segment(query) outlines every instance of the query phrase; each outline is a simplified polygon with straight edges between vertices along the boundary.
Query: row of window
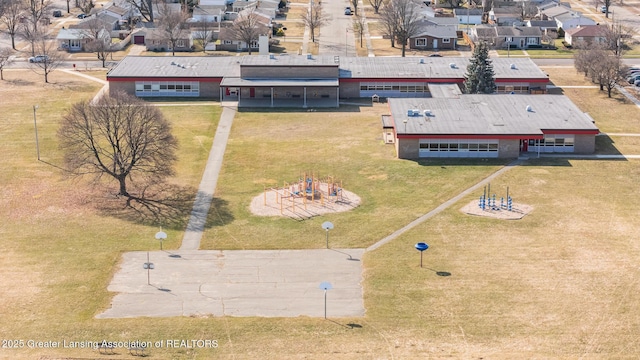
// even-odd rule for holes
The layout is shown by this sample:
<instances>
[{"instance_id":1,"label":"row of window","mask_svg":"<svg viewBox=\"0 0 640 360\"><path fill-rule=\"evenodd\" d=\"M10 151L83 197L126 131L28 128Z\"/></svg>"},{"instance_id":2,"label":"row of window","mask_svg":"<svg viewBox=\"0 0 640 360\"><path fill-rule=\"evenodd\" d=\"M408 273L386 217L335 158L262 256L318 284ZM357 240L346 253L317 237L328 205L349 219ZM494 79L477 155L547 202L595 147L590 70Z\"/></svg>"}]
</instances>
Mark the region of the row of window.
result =
<instances>
[{"instance_id":1,"label":"row of window","mask_svg":"<svg viewBox=\"0 0 640 360\"><path fill-rule=\"evenodd\" d=\"M421 140L419 146L421 152L474 152L498 152L498 142L489 140L474 140L462 141L450 140L446 141L434 140Z\"/></svg>"},{"instance_id":2,"label":"row of window","mask_svg":"<svg viewBox=\"0 0 640 360\"><path fill-rule=\"evenodd\" d=\"M137 96L199 96L199 82L147 82L141 81L135 83L136 93Z\"/></svg>"},{"instance_id":3,"label":"row of window","mask_svg":"<svg viewBox=\"0 0 640 360\"><path fill-rule=\"evenodd\" d=\"M529 86L523 86L503 85L498 85L496 89L497 92L502 93L506 92L508 93L512 92L517 93L529 93Z\"/></svg>"},{"instance_id":4,"label":"row of window","mask_svg":"<svg viewBox=\"0 0 640 360\"><path fill-rule=\"evenodd\" d=\"M561 137L556 137L547 135L543 140L529 140L529 146L551 146L555 147L562 146L574 146L575 139L573 136Z\"/></svg>"},{"instance_id":5,"label":"row of window","mask_svg":"<svg viewBox=\"0 0 640 360\"><path fill-rule=\"evenodd\" d=\"M425 92L429 92L428 86L426 84L422 85L423 84L413 85L414 84L408 85L402 85L396 84L398 85L386 84L370 84L362 83L360 87L360 91L388 91L411 92L418 92L422 93Z\"/></svg>"},{"instance_id":6,"label":"row of window","mask_svg":"<svg viewBox=\"0 0 640 360\"><path fill-rule=\"evenodd\" d=\"M416 46L427 46L427 38L416 38L415 41ZM442 43L450 43L452 39L448 38L442 38ZM434 40L437 41L437 40L438 39Z\"/></svg>"}]
</instances>

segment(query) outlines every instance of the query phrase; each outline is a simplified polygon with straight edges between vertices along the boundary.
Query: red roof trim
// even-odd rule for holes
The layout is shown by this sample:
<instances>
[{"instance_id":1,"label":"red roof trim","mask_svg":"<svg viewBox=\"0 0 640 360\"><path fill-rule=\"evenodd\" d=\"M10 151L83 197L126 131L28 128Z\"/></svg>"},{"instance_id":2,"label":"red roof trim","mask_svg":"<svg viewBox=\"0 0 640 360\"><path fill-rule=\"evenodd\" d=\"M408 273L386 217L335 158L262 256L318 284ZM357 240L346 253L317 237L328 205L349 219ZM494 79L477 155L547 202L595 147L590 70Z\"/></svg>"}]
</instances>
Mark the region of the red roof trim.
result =
<instances>
[{"instance_id":1,"label":"red roof trim","mask_svg":"<svg viewBox=\"0 0 640 360\"><path fill-rule=\"evenodd\" d=\"M464 79L457 78L445 79L441 79L421 78L417 79L413 78L412 79L394 78L339 78L339 82L351 83L354 82L413 82L436 83L463 83Z\"/></svg>"},{"instance_id":2,"label":"red roof trim","mask_svg":"<svg viewBox=\"0 0 640 360\"><path fill-rule=\"evenodd\" d=\"M563 134L584 135L596 135L600 133L599 129L591 130L574 129L564 130L554 130L542 129L541 131L545 134Z\"/></svg>"},{"instance_id":3,"label":"red roof trim","mask_svg":"<svg viewBox=\"0 0 640 360\"><path fill-rule=\"evenodd\" d=\"M398 134L397 137L399 139L514 139L518 140L525 139L543 139L543 135L535 134L507 135L487 135L465 134L446 134L438 135L434 134L408 135Z\"/></svg>"},{"instance_id":4,"label":"red roof trim","mask_svg":"<svg viewBox=\"0 0 640 360\"><path fill-rule=\"evenodd\" d=\"M500 78L502 79L495 79L496 84L497 83L510 83L519 82L538 83L548 83L549 79L548 78L544 79L519 79L515 78L511 79L506 79Z\"/></svg>"},{"instance_id":5,"label":"red roof trim","mask_svg":"<svg viewBox=\"0 0 640 360\"><path fill-rule=\"evenodd\" d=\"M123 82L146 81L189 81L212 82L221 82L223 78L219 77L214 78L192 77L107 77L107 81L112 82Z\"/></svg>"}]
</instances>

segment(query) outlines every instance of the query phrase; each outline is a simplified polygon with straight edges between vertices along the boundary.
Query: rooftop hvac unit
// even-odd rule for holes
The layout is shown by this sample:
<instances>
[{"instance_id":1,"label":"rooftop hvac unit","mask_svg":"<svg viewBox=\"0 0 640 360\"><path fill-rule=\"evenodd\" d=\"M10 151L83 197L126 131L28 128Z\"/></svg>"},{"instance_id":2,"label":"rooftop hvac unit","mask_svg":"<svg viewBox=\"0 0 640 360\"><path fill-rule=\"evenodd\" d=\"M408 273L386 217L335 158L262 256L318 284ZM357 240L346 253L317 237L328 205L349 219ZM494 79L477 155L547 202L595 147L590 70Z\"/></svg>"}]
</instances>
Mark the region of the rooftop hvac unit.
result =
<instances>
[{"instance_id":1,"label":"rooftop hvac unit","mask_svg":"<svg viewBox=\"0 0 640 360\"><path fill-rule=\"evenodd\" d=\"M412 109L408 109L410 110L407 110L407 115L409 116L413 116L414 114Z\"/></svg>"},{"instance_id":2,"label":"rooftop hvac unit","mask_svg":"<svg viewBox=\"0 0 640 360\"><path fill-rule=\"evenodd\" d=\"M454 68L456 68L456 64L455 63L451 63L449 64L450 68L456 69Z\"/></svg>"},{"instance_id":3,"label":"rooftop hvac unit","mask_svg":"<svg viewBox=\"0 0 640 360\"><path fill-rule=\"evenodd\" d=\"M421 58L419 61L420 64L424 64L425 63L424 58Z\"/></svg>"},{"instance_id":4,"label":"rooftop hvac unit","mask_svg":"<svg viewBox=\"0 0 640 360\"><path fill-rule=\"evenodd\" d=\"M526 107L526 111L528 112L532 112L533 110L531 106L532 105L527 105Z\"/></svg>"},{"instance_id":5,"label":"rooftop hvac unit","mask_svg":"<svg viewBox=\"0 0 640 360\"><path fill-rule=\"evenodd\" d=\"M428 117L432 115L431 112L431 110L430 109L426 109L425 111L424 109L424 116L427 116Z\"/></svg>"},{"instance_id":6,"label":"rooftop hvac unit","mask_svg":"<svg viewBox=\"0 0 640 360\"><path fill-rule=\"evenodd\" d=\"M510 63L510 69L517 69L516 65L512 63L511 65Z\"/></svg>"},{"instance_id":7,"label":"rooftop hvac unit","mask_svg":"<svg viewBox=\"0 0 640 360\"><path fill-rule=\"evenodd\" d=\"M307 54L307 59L311 60L312 58L312 54L308 53L310 54Z\"/></svg>"},{"instance_id":8,"label":"rooftop hvac unit","mask_svg":"<svg viewBox=\"0 0 640 360\"><path fill-rule=\"evenodd\" d=\"M421 114L421 113L420 109L413 109L412 112L413 110L413 115L416 116L420 116Z\"/></svg>"}]
</instances>

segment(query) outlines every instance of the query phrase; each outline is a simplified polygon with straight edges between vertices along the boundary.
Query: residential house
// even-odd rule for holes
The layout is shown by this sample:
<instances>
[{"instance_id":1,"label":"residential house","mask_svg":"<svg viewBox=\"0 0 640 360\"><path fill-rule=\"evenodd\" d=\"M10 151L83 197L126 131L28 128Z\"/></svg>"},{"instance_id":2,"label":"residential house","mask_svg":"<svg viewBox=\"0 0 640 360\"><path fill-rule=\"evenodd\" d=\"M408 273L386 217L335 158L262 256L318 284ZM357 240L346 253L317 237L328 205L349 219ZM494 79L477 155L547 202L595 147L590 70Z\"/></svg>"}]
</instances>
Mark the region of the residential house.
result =
<instances>
[{"instance_id":1,"label":"residential house","mask_svg":"<svg viewBox=\"0 0 640 360\"><path fill-rule=\"evenodd\" d=\"M144 36L144 45L148 51L175 51L177 52L192 51L193 44L190 31L186 30L181 30L180 35L175 44L175 48L172 49L169 41L166 37L166 33L162 29L156 28L148 28L146 29L141 29L134 34L134 43L136 43L135 36Z\"/></svg>"},{"instance_id":2,"label":"residential house","mask_svg":"<svg viewBox=\"0 0 640 360\"><path fill-rule=\"evenodd\" d=\"M222 5L199 5L194 7L191 21L196 22L209 22L218 23L222 21L222 18L226 8L226 6Z\"/></svg>"},{"instance_id":3,"label":"residential house","mask_svg":"<svg viewBox=\"0 0 640 360\"><path fill-rule=\"evenodd\" d=\"M505 48L509 47L511 48L526 49L532 47L540 47L541 43L542 33L541 29L536 27L508 26L499 26L495 28L496 30L496 48Z\"/></svg>"},{"instance_id":4,"label":"residential house","mask_svg":"<svg viewBox=\"0 0 640 360\"><path fill-rule=\"evenodd\" d=\"M563 5L559 4L555 4L557 5L545 8L541 10L539 16L541 20L554 20L558 16L571 13L577 13L568 6Z\"/></svg>"},{"instance_id":5,"label":"residential house","mask_svg":"<svg viewBox=\"0 0 640 360\"><path fill-rule=\"evenodd\" d=\"M587 25L570 29L565 31L565 42L570 45L574 47L579 47L596 43L606 43L606 39L605 32L602 26L596 25Z\"/></svg>"},{"instance_id":6,"label":"residential house","mask_svg":"<svg viewBox=\"0 0 640 360\"><path fill-rule=\"evenodd\" d=\"M59 46L60 49L72 52L77 51L86 51L86 45L94 41L93 35L86 30L82 29L68 29L62 28L59 32L56 38L60 45ZM102 41L106 43L110 43L111 39L109 32L104 29L100 29L98 33L98 41Z\"/></svg>"},{"instance_id":7,"label":"residential house","mask_svg":"<svg viewBox=\"0 0 640 360\"><path fill-rule=\"evenodd\" d=\"M517 6L506 6L508 7L493 8L489 11L488 18L488 23L497 25L502 26L510 26L516 23L520 23L522 20L522 11L521 7Z\"/></svg>"},{"instance_id":8,"label":"residential house","mask_svg":"<svg viewBox=\"0 0 640 360\"><path fill-rule=\"evenodd\" d=\"M565 14L555 17L555 20L557 24L558 28L561 28L566 31L573 28L590 25L597 25L596 21L589 18L584 17L579 13L572 13L570 14Z\"/></svg>"},{"instance_id":9,"label":"residential house","mask_svg":"<svg viewBox=\"0 0 640 360\"><path fill-rule=\"evenodd\" d=\"M116 17L119 21L121 25L131 20L135 17L134 12L131 6L124 7L113 5L106 7L101 11L111 16Z\"/></svg>"},{"instance_id":10,"label":"residential house","mask_svg":"<svg viewBox=\"0 0 640 360\"><path fill-rule=\"evenodd\" d=\"M549 31L557 31L557 25L555 21L553 20L527 20L525 24L528 27L535 27L540 28L543 33L545 33Z\"/></svg>"},{"instance_id":11,"label":"residential house","mask_svg":"<svg viewBox=\"0 0 640 360\"><path fill-rule=\"evenodd\" d=\"M227 27L223 27L218 34L218 39L216 43L215 50L230 51L248 51L250 47L252 51L260 51L260 41L257 39L248 44L240 39L237 39L236 35L233 29L233 25ZM272 33L271 20L269 17L255 11L258 23L257 26L260 37L266 37L267 39L271 39ZM247 13L252 10L243 10ZM268 50L263 48L263 52L266 50L268 53ZM239 18L243 14L239 14ZM267 41L267 47L269 46Z\"/></svg>"},{"instance_id":12,"label":"residential house","mask_svg":"<svg viewBox=\"0 0 640 360\"><path fill-rule=\"evenodd\" d=\"M497 38L496 27L495 25L480 24L472 28L470 32L469 36L474 43L485 42L491 47L495 47Z\"/></svg>"},{"instance_id":13,"label":"residential house","mask_svg":"<svg viewBox=\"0 0 640 360\"><path fill-rule=\"evenodd\" d=\"M443 49L450 50L455 49L457 35L455 26L447 26L428 25L424 26L421 26L419 33L415 36L409 39L409 48L419 50L438 50Z\"/></svg>"},{"instance_id":14,"label":"residential house","mask_svg":"<svg viewBox=\"0 0 640 360\"><path fill-rule=\"evenodd\" d=\"M83 19L79 22L75 24L69 26L70 29L86 29L103 28L108 31L113 31L119 29L119 19L105 12L99 12Z\"/></svg>"},{"instance_id":15,"label":"residential house","mask_svg":"<svg viewBox=\"0 0 640 360\"><path fill-rule=\"evenodd\" d=\"M453 10L454 16L458 21L459 24L466 24L477 25L482 23L482 19L483 13L482 9L457 8Z\"/></svg>"}]
</instances>

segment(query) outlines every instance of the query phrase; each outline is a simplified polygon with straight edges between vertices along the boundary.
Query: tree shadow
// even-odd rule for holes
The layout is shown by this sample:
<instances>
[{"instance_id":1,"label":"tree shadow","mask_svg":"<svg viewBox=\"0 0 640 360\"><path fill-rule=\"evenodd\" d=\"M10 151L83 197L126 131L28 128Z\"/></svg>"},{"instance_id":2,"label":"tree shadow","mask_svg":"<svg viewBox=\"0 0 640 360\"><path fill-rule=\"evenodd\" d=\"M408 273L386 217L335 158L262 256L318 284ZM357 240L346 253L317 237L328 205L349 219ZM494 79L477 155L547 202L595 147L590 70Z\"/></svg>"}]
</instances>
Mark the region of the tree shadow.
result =
<instances>
[{"instance_id":1,"label":"tree shadow","mask_svg":"<svg viewBox=\"0 0 640 360\"><path fill-rule=\"evenodd\" d=\"M148 185L139 189L132 189L130 193L131 197L117 196L104 197L98 204L97 208L103 215L113 217L133 223L151 226L161 226L174 230L184 230L188 225L197 191L194 187L163 183L157 183ZM223 225L234 220L225 200L213 198L204 228ZM212 212L216 216L211 216Z\"/></svg>"}]
</instances>

